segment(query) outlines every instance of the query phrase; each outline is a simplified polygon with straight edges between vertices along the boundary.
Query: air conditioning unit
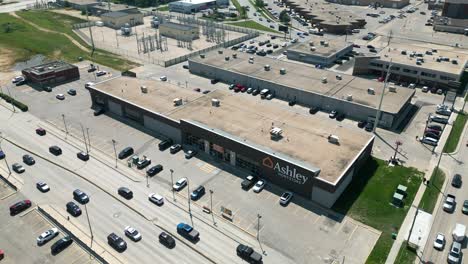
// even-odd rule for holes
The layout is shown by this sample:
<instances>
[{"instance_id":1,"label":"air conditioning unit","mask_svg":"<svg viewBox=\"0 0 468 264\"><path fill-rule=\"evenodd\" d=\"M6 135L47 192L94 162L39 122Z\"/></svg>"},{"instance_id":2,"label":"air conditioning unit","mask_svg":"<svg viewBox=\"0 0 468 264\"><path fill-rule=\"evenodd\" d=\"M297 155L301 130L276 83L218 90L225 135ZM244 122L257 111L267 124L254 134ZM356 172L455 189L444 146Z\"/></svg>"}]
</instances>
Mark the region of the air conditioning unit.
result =
<instances>
[{"instance_id":1,"label":"air conditioning unit","mask_svg":"<svg viewBox=\"0 0 468 264\"><path fill-rule=\"evenodd\" d=\"M272 139L277 139L282 137L283 130L282 129L277 127L273 127L270 131L270 135Z\"/></svg>"},{"instance_id":2,"label":"air conditioning unit","mask_svg":"<svg viewBox=\"0 0 468 264\"><path fill-rule=\"evenodd\" d=\"M182 99L180 98L176 98L173 100L174 106L178 106L182 105Z\"/></svg>"},{"instance_id":3,"label":"air conditioning unit","mask_svg":"<svg viewBox=\"0 0 468 264\"><path fill-rule=\"evenodd\" d=\"M336 75L336 79L338 80L342 80L342 75Z\"/></svg>"},{"instance_id":4,"label":"air conditioning unit","mask_svg":"<svg viewBox=\"0 0 468 264\"><path fill-rule=\"evenodd\" d=\"M314 42L312 41L310 41L309 44L309 46L314 46Z\"/></svg>"},{"instance_id":5,"label":"air conditioning unit","mask_svg":"<svg viewBox=\"0 0 468 264\"><path fill-rule=\"evenodd\" d=\"M367 93L371 95L375 95L375 91L374 88L368 88L367 91Z\"/></svg>"},{"instance_id":6,"label":"air conditioning unit","mask_svg":"<svg viewBox=\"0 0 468 264\"><path fill-rule=\"evenodd\" d=\"M316 47L312 47L311 46L310 51L316 51Z\"/></svg>"},{"instance_id":7,"label":"air conditioning unit","mask_svg":"<svg viewBox=\"0 0 468 264\"><path fill-rule=\"evenodd\" d=\"M346 97L346 100L349 101L353 101L353 96L350 94L349 93Z\"/></svg>"},{"instance_id":8,"label":"air conditioning unit","mask_svg":"<svg viewBox=\"0 0 468 264\"><path fill-rule=\"evenodd\" d=\"M268 64L264 66L264 70L267 71L269 71L271 69L270 64L269 66Z\"/></svg>"},{"instance_id":9,"label":"air conditioning unit","mask_svg":"<svg viewBox=\"0 0 468 264\"><path fill-rule=\"evenodd\" d=\"M237 58L237 54L235 53L233 53L232 56L233 58Z\"/></svg>"},{"instance_id":10,"label":"air conditioning unit","mask_svg":"<svg viewBox=\"0 0 468 264\"><path fill-rule=\"evenodd\" d=\"M394 86L389 86L389 92L394 92L395 94L396 90L396 87Z\"/></svg>"},{"instance_id":11,"label":"air conditioning unit","mask_svg":"<svg viewBox=\"0 0 468 264\"><path fill-rule=\"evenodd\" d=\"M203 58L201 59L205 58L205 54L200 54L200 58Z\"/></svg>"},{"instance_id":12,"label":"air conditioning unit","mask_svg":"<svg viewBox=\"0 0 468 264\"><path fill-rule=\"evenodd\" d=\"M284 75L285 73L286 75L286 69L285 68L281 68L280 70L280 74Z\"/></svg>"},{"instance_id":13,"label":"air conditioning unit","mask_svg":"<svg viewBox=\"0 0 468 264\"><path fill-rule=\"evenodd\" d=\"M142 93L147 93L148 91L147 87L145 86L141 86L140 88Z\"/></svg>"},{"instance_id":14,"label":"air conditioning unit","mask_svg":"<svg viewBox=\"0 0 468 264\"><path fill-rule=\"evenodd\" d=\"M221 106L220 105L220 101L217 99L213 99L211 100L212 106L217 107Z\"/></svg>"},{"instance_id":15,"label":"air conditioning unit","mask_svg":"<svg viewBox=\"0 0 468 264\"><path fill-rule=\"evenodd\" d=\"M335 135L332 135L332 134L328 136L328 142L332 143L333 144L339 144L339 137Z\"/></svg>"},{"instance_id":16,"label":"air conditioning unit","mask_svg":"<svg viewBox=\"0 0 468 264\"><path fill-rule=\"evenodd\" d=\"M230 57L229 56L225 56L225 60L228 61L229 61Z\"/></svg>"},{"instance_id":17,"label":"air conditioning unit","mask_svg":"<svg viewBox=\"0 0 468 264\"><path fill-rule=\"evenodd\" d=\"M322 77L321 80L322 83L327 83L327 77Z\"/></svg>"}]
</instances>

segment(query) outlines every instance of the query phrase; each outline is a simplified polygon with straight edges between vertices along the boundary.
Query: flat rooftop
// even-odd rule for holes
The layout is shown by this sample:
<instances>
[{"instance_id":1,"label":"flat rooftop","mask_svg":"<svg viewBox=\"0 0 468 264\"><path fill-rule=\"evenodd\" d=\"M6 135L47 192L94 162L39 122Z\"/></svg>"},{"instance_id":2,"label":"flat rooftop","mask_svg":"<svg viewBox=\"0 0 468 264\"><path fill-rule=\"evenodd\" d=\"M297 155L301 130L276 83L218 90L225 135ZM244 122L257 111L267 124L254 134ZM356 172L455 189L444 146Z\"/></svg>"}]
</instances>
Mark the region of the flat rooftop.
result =
<instances>
[{"instance_id":1,"label":"flat rooftop","mask_svg":"<svg viewBox=\"0 0 468 264\"><path fill-rule=\"evenodd\" d=\"M328 57L352 45L352 43L347 43L337 39L329 39L317 38L313 37L307 42L301 42L289 47L287 51L293 51L313 55ZM328 44L326 45L321 44L321 41L324 41ZM311 49L313 46L315 49L313 52ZM314 45L310 45L311 42Z\"/></svg>"},{"instance_id":2,"label":"flat rooftop","mask_svg":"<svg viewBox=\"0 0 468 264\"><path fill-rule=\"evenodd\" d=\"M63 61L54 61L50 62L38 65L28 68L23 69L23 71L30 72L36 75L46 74L51 72L58 71L66 70L68 69L75 68L76 66Z\"/></svg>"},{"instance_id":3,"label":"flat rooftop","mask_svg":"<svg viewBox=\"0 0 468 264\"><path fill-rule=\"evenodd\" d=\"M361 130L342 128L338 122L316 116L305 115L290 111L271 101L262 100L252 97L248 99L242 96L222 90L217 90L205 95L164 82L156 81L145 81L127 77L118 77L95 85L95 89L108 93L112 96L120 98L147 109L164 115L175 120L181 120L194 121L225 132L249 144L260 148L275 155L288 157L292 162L296 162L306 168L321 168L318 178L332 184L336 183L344 171L359 154L372 138L372 134L366 133ZM283 129L283 138L278 141L271 140L269 134L272 124ZM330 134L337 135L341 141L339 145L329 143L327 138ZM173 98L183 98L184 102L182 106L174 106ZM211 99L220 99L220 107L212 107ZM144 94L140 91L141 84L147 86L148 93Z\"/></svg>"},{"instance_id":4,"label":"flat rooftop","mask_svg":"<svg viewBox=\"0 0 468 264\"><path fill-rule=\"evenodd\" d=\"M184 24L169 22L165 22L161 24L160 23L160 27L166 27L181 30L189 30L198 29L198 25Z\"/></svg>"},{"instance_id":5,"label":"flat rooftop","mask_svg":"<svg viewBox=\"0 0 468 264\"><path fill-rule=\"evenodd\" d=\"M301 64L274 59L266 57L254 56L254 63L248 63L249 54L243 53L239 53L229 50L224 50L222 55L215 51L205 54L205 58L195 57L190 58L190 60L215 67L260 79L270 82L293 88L344 100L348 95L352 95L354 103L363 105L377 109L380 99L383 86L383 83L365 79L358 77L315 68L308 65ZM397 113L414 94L414 90L403 88L393 92L386 91L382 106L382 110L389 113ZM367 93L368 88L373 88L375 92L374 96ZM270 71L264 71L264 65L270 65ZM286 74L279 74L282 68L286 69ZM322 83L321 79L327 77L327 83ZM238 54L236 60L231 56L234 53ZM227 55L231 58L227 61L224 59ZM337 75L341 75L341 80L337 80Z\"/></svg>"},{"instance_id":6,"label":"flat rooftop","mask_svg":"<svg viewBox=\"0 0 468 264\"><path fill-rule=\"evenodd\" d=\"M170 3L174 3L190 5L202 4L214 2L217 0L179 0L181 1L172 2Z\"/></svg>"},{"instance_id":7,"label":"flat rooftop","mask_svg":"<svg viewBox=\"0 0 468 264\"><path fill-rule=\"evenodd\" d=\"M456 48L445 47L438 45L431 45L427 46L408 44L393 44L390 46L379 51L380 60L387 61L393 60L391 62L405 65L409 65L413 67L417 67L422 69L426 68L433 71L446 72L453 74L460 74L463 72L468 59L468 54L462 51L458 52ZM410 54L414 52L417 53L422 53L424 57L415 57L411 58ZM451 61L445 61L437 62L437 58L441 57L447 57ZM425 62L420 65L416 64L416 58L423 58ZM450 62L454 59L457 60L457 65ZM427 50L433 53L431 55L426 54ZM402 54L402 51L406 51L406 55ZM432 52L434 49L438 52Z\"/></svg>"}]
</instances>

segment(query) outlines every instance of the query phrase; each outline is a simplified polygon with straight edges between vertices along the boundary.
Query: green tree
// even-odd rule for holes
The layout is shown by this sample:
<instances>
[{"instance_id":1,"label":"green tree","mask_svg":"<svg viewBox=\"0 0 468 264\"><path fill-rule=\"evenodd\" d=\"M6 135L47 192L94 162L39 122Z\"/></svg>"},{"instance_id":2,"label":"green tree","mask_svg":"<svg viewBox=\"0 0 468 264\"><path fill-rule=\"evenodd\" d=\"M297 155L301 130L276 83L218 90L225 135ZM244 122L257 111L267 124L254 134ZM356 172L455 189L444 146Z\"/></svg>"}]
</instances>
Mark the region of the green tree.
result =
<instances>
[{"instance_id":1,"label":"green tree","mask_svg":"<svg viewBox=\"0 0 468 264\"><path fill-rule=\"evenodd\" d=\"M285 10L281 11L281 12L279 16L280 21L285 24L288 24L290 21L291 20L289 15L288 14L286 10Z\"/></svg>"},{"instance_id":2,"label":"green tree","mask_svg":"<svg viewBox=\"0 0 468 264\"><path fill-rule=\"evenodd\" d=\"M264 1L262 0L255 0L255 6L259 8L263 8L265 5Z\"/></svg>"},{"instance_id":3,"label":"green tree","mask_svg":"<svg viewBox=\"0 0 468 264\"><path fill-rule=\"evenodd\" d=\"M241 19L247 19L247 10L245 6L241 6L240 11L239 9L239 14Z\"/></svg>"}]
</instances>

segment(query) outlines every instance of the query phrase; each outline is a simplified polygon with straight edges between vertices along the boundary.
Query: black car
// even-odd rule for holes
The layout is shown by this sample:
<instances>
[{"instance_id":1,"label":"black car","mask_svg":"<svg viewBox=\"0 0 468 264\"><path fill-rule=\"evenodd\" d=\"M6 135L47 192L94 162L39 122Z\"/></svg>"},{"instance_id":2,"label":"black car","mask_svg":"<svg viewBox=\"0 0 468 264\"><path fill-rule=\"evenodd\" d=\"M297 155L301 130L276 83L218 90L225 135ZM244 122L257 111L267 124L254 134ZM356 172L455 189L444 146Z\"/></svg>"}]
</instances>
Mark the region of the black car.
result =
<instances>
[{"instance_id":1,"label":"black car","mask_svg":"<svg viewBox=\"0 0 468 264\"><path fill-rule=\"evenodd\" d=\"M312 114L316 114L319 110L319 108L317 107L312 107L309 109L309 113Z\"/></svg>"},{"instance_id":2,"label":"black car","mask_svg":"<svg viewBox=\"0 0 468 264\"><path fill-rule=\"evenodd\" d=\"M205 193L205 187L200 185L201 186L197 187L194 191L192 191L191 195L191 199L193 200L197 200L202 197Z\"/></svg>"},{"instance_id":3,"label":"black car","mask_svg":"<svg viewBox=\"0 0 468 264\"><path fill-rule=\"evenodd\" d=\"M371 45L367 45L367 48L370 49L375 49L375 47Z\"/></svg>"},{"instance_id":4,"label":"black car","mask_svg":"<svg viewBox=\"0 0 468 264\"><path fill-rule=\"evenodd\" d=\"M366 124L364 128L367 132L372 132L373 130L374 124L371 122L370 122Z\"/></svg>"},{"instance_id":5,"label":"black car","mask_svg":"<svg viewBox=\"0 0 468 264\"><path fill-rule=\"evenodd\" d=\"M171 236L164 232L163 232L157 237L159 238L159 242L169 248L174 248L176 244L175 241L175 239Z\"/></svg>"},{"instance_id":6,"label":"black car","mask_svg":"<svg viewBox=\"0 0 468 264\"><path fill-rule=\"evenodd\" d=\"M124 159L128 157L134 153L134 149L131 147L127 147L121 151L118 156L119 159Z\"/></svg>"},{"instance_id":7,"label":"black car","mask_svg":"<svg viewBox=\"0 0 468 264\"><path fill-rule=\"evenodd\" d=\"M105 112L104 108L96 108L93 113L94 116L98 116L104 113Z\"/></svg>"},{"instance_id":8,"label":"black car","mask_svg":"<svg viewBox=\"0 0 468 264\"><path fill-rule=\"evenodd\" d=\"M173 154L177 153L178 152L182 149L182 146L180 144L176 144L170 147L170 153Z\"/></svg>"},{"instance_id":9,"label":"black car","mask_svg":"<svg viewBox=\"0 0 468 264\"><path fill-rule=\"evenodd\" d=\"M455 174L452 179L452 183L451 181L452 186L457 187L455 188L460 188L462 184L462 179L460 174Z\"/></svg>"},{"instance_id":10,"label":"black car","mask_svg":"<svg viewBox=\"0 0 468 264\"><path fill-rule=\"evenodd\" d=\"M49 148L49 152L56 156L58 156L62 154L62 151L60 147L56 146L52 146L50 147Z\"/></svg>"},{"instance_id":11,"label":"black car","mask_svg":"<svg viewBox=\"0 0 468 264\"><path fill-rule=\"evenodd\" d=\"M54 243L51 247L51 254L54 255L58 254L59 253L65 249L73 243L73 239L68 236L64 237L65 238L60 239Z\"/></svg>"},{"instance_id":12,"label":"black car","mask_svg":"<svg viewBox=\"0 0 468 264\"><path fill-rule=\"evenodd\" d=\"M428 125L427 128L430 129L434 130L441 131L443 130L442 126L433 124L434 125Z\"/></svg>"},{"instance_id":13,"label":"black car","mask_svg":"<svg viewBox=\"0 0 468 264\"><path fill-rule=\"evenodd\" d=\"M158 147L160 151L162 151L170 147L173 143L172 139L167 139L163 141L158 144Z\"/></svg>"},{"instance_id":14,"label":"black car","mask_svg":"<svg viewBox=\"0 0 468 264\"><path fill-rule=\"evenodd\" d=\"M123 252L127 247L127 245L125 241L120 237L114 233L112 233L107 237L108 243L109 245L119 252Z\"/></svg>"},{"instance_id":15,"label":"black car","mask_svg":"<svg viewBox=\"0 0 468 264\"><path fill-rule=\"evenodd\" d=\"M294 106L296 103L296 101L294 100L292 100L288 102L289 107L290 106Z\"/></svg>"},{"instance_id":16,"label":"black car","mask_svg":"<svg viewBox=\"0 0 468 264\"><path fill-rule=\"evenodd\" d=\"M128 200L133 198L133 193L129 188L125 187L120 187L118 190L118 194L122 196L123 197Z\"/></svg>"},{"instance_id":17,"label":"black car","mask_svg":"<svg viewBox=\"0 0 468 264\"><path fill-rule=\"evenodd\" d=\"M77 189L73 191L73 198L77 201L82 204L85 204L89 202L89 196L85 193L79 189Z\"/></svg>"},{"instance_id":18,"label":"black car","mask_svg":"<svg viewBox=\"0 0 468 264\"><path fill-rule=\"evenodd\" d=\"M67 213L68 211L72 216L77 217L80 215L81 215L82 212L78 205L73 202L70 202L66 204Z\"/></svg>"},{"instance_id":19,"label":"black car","mask_svg":"<svg viewBox=\"0 0 468 264\"><path fill-rule=\"evenodd\" d=\"M38 128L35 130L37 132L35 133L41 136L47 135L46 134L46 130L42 128Z\"/></svg>"},{"instance_id":20,"label":"black car","mask_svg":"<svg viewBox=\"0 0 468 264\"><path fill-rule=\"evenodd\" d=\"M83 151L77 153L77 158L79 158L81 160L85 161L89 160L89 154Z\"/></svg>"},{"instance_id":21,"label":"black car","mask_svg":"<svg viewBox=\"0 0 468 264\"><path fill-rule=\"evenodd\" d=\"M143 158L145 159L140 159L137 164L137 169L139 169L140 170L145 168L151 164L151 159Z\"/></svg>"},{"instance_id":22,"label":"black car","mask_svg":"<svg viewBox=\"0 0 468 264\"><path fill-rule=\"evenodd\" d=\"M367 125L367 121L363 120L362 120L358 122L358 126L359 128L363 128Z\"/></svg>"},{"instance_id":23,"label":"black car","mask_svg":"<svg viewBox=\"0 0 468 264\"><path fill-rule=\"evenodd\" d=\"M183 66L184 69L189 69L189 65L185 64Z\"/></svg>"},{"instance_id":24,"label":"black car","mask_svg":"<svg viewBox=\"0 0 468 264\"><path fill-rule=\"evenodd\" d=\"M11 206L10 207L10 215L15 215L31 207L31 201L29 200L24 200L16 203Z\"/></svg>"},{"instance_id":25,"label":"black car","mask_svg":"<svg viewBox=\"0 0 468 264\"><path fill-rule=\"evenodd\" d=\"M241 183L241 185L242 189L247 190L248 190L254 185L257 180L257 178L256 176L248 175Z\"/></svg>"},{"instance_id":26,"label":"black car","mask_svg":"<svg viewBox=\"0 0 468 264\"><path fill-rule=\"evenodd\" d=\"M345 119L346 115L343 113L341 113L337 115L336 118L337 121L343 121Z\"/></svg>"},{"instance_id":27,"label":"black car","mask_svg":"<svg viewBox=\"0 0 468 264\"><path fill-rule=\"evenodd\" d=\"M219 79L211 79L211 82L210 80L211 84L215 84L219 82Z\"/></svg>"},{"instance_id":28,"label":"black car","mask_svg":"<svg viewBox=\"0 0 468 264\"><path fill-rule=\"evenodd\" d=\"M70 89L66 92L70 95L75 96L77 93L75 89Z\"/></svg>"},{"instance_id":29,"label":"black car","mask_svg":"<svg viewBox=\"0 0 468 264\"><path fill-rule=\"evenodd\" d=\"M35 161L33 157L27 154L25 155L23 155L23 162L28 165L30 166L35 164Z\"/></svg>"},{"instance_id":30,"label":"black car","mask_svg":"<svg viewBox=\"0 0 468 264\"><path fill-rule=\"evenodd\" d=\"M163 170L163 166L159 164L157 165L156 165L147 170L147 172L146 172L148 176L153 176L162 171Z\"/></svg>"},{"instance_id":31,"label":"black car","mask_svg":"<svg viewBox=\"0 0 468 264\"><path fill-rule=\"evenodd\" d=\"M440 136L435 133L429 132L425 132L424 135L425 137L429 137L439 140L440 138Z\"/></svg>"}]
</instances>

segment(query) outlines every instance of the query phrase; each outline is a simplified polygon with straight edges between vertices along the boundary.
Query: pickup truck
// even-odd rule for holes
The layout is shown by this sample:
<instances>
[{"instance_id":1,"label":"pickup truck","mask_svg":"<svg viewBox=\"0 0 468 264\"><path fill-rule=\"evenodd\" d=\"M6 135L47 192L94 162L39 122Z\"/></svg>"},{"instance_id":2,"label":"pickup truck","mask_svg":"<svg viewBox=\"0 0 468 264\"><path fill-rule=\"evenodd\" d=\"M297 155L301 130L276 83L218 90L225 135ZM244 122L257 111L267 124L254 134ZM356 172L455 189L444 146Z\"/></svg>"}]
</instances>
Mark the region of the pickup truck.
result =
<instances>
[{"instance_id":1,"label":"pickup truck","mask_svg":"<svg viewBox=\"0 0 468 264\"><path fill-rule=\"evenodd\" d=\"M447 212L453 212L455 208L455 196L450 194L447 194L445 201L443 205L443 210Z\"/></svg>"},{"instance_id":2,"label":"pickup truck","mask_svg":"<svg viewBox=\"0 0 468 264\"><path fill-rule=\"evenodd\" d=\"M241 183L241 185L242 189L247 190L248 190L253 186L257 179L257 178L251 175L247 176Z\"/></svg>"},{"instance_id":3,"label":"pickup truck","mask_svg":"<svg viewBox=\"0 0 468 264\"><path fill-rule=\"evenodd\" d=\"M195 241L199 239L199 232L194 229L190 225L183 223L179 223L177 226L177 233L186 238L190 240Z\"/></svg>"},{"instance_id":4,"label":"pickup truck","mask_svg":"<svg viewBox=\"0 0 468 264\"><path fill-rule=\"evenodd\" d=\"M253 264L262 263L262 257L259 253L255 252L252 248L246 245L240 244L239 244L236 250L238 256L242 258L244 260L248 262Z\"/></svg>"}]
</instances>

